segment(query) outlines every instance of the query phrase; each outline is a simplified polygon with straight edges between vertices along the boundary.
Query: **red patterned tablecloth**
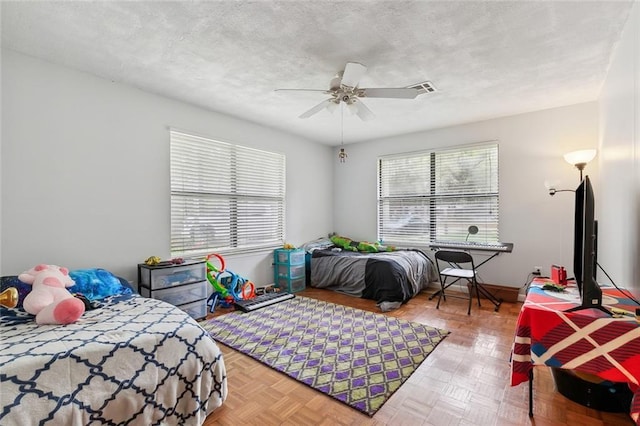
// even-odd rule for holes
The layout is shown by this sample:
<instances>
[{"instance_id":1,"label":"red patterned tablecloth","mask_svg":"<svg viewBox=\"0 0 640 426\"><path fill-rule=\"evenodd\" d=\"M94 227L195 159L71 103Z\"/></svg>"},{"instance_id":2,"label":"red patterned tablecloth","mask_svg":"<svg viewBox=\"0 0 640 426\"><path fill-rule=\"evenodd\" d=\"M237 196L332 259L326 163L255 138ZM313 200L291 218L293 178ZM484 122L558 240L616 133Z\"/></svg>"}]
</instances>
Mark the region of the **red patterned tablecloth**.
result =
<instances>
[{"instance_id":1,"label":"red patterned tablecloth","mask_svg":"<svg viewBox=\"0 0 640 426\"><path fill-rule=\"evenodd\" d=\"M529 373L534 365L545 365L551 367L568 369L591 374L612 382L627 382L634 393L631 409L631 418L640 426L640 323L632 316L613 318L595 309L590 309L573 312L563 312L580 304L577 287L570 284L565 292L560 293L542 289L545 279L536 279L532 284L518 318L511 363L511 385L515 386L529 380ZM603 287L603 305L622 309L635 314L637 305L616 289Z\"/></svg>"}]
</instances>

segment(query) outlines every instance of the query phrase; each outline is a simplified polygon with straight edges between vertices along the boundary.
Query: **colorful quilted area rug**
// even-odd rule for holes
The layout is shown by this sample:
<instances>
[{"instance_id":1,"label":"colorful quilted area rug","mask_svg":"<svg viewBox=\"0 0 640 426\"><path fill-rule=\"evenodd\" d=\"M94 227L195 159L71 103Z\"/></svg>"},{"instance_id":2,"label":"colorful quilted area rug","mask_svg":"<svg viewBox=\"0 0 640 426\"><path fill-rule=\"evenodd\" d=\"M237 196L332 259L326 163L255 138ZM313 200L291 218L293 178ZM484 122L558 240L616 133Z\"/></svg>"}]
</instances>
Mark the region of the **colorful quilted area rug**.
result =
<instances>
[{"instance_id":1,"label":"colorful quilted area rug","mask_svg":"<svg viewBox=\"0 0 640 426\"><path fill-rule=\"evenodd\" d=\"M444 338L448 335L448 331L417 323L304 297L297 297L247 313L236 311L200 323L215 340L247 355L360 411L372 416L409 377Z\"/></svg>"}]
</instances>

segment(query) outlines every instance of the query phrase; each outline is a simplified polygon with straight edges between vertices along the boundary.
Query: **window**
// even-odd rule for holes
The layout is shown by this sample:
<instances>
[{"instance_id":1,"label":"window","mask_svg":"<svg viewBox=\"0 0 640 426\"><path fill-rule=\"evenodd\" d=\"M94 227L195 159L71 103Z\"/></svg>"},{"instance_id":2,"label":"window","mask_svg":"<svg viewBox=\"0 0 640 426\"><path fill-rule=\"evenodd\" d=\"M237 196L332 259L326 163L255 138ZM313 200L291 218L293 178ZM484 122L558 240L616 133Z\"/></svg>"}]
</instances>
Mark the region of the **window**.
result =
<instances>
[{"instance_id":1,"label":"window","mask_svg":"<svg viewBox=\"0 0 640 426\"><path fill-rule=\"evenodd\" d=\"M269 248L281 245L284 239L285 183L285 155L225 143L172 130L170 134L171 214L171 256L195 256L213 252L219 253L249 251L253 249Z\"/></svg>"},{"instance_id":2,"label":"window","mask_svg":"<svg viewBox=\"0 0 640 426\"><path fill-rule=\"evenodd\" d=\"M498 143L486 143L453 149L382 157L378 162L378 238L386 243L426 243L432 241L460 241L499 242L498 227ZM478 234L468 234L471 225L478 226Z\"/></svg>"}]
</instances>

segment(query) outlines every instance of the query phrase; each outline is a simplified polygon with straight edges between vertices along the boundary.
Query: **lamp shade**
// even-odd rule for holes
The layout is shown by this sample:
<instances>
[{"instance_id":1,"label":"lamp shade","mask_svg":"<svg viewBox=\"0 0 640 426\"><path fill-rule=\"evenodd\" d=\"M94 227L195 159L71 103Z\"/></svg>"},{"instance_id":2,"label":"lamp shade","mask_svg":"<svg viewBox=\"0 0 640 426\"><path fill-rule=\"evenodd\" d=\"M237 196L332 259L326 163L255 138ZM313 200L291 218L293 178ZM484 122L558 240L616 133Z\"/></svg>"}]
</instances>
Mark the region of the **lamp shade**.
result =
<instances>
[{"instance_id":1,"label":"lamp shade","mask_svg":"<svg viewBox=\"0 0 640 426\"><path fill-rule=\"evenodd\" d=\"M580 150L571 152L564 155L565 161L572 165L583 164L583 165L588 163L595 158L597 152L596 149L588 149L584 150Z\"/></svg>"}]
</instances>

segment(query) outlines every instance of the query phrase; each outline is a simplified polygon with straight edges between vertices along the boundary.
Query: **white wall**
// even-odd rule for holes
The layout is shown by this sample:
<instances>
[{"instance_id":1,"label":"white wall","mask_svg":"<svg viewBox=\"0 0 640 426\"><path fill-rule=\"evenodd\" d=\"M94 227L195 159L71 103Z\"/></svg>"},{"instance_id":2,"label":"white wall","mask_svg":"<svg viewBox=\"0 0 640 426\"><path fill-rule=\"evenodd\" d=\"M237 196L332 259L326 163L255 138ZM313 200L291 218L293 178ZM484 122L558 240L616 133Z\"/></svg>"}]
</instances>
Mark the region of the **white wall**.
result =
<instances>
[{"instance_id":1,"label":"white wall","mask_svg":"<svg viewBox=\"0 0 640 426\"><path fill-rule=\"evenodd\" d=\"M575 149L598 147L601 153L585 171L594 179L600 223L600 261L619 282L640 282L638 269L640 216L640 160L638 113L638 7L636 3L605 84L600 104L594 102L346 146L349 157L345 164L338 164L336 150L270 129L8 51L2 50L2 104L0 274L15 274L39 262L57 263L72 268L101 266L134 280L136 264L151 255L169 257L169 194L168 125L240 144L283 152L287 155L287 240L296 245L334 230L360 240L376 239L376 158L381 155L494 140L500 143L501 240L515 243L514 253L501 255L483 267L482 276L486 282L521 287L533 266L568 265L571 274L573 198L569 192L550 197L544 187L544 180L559 180L561 187L576 188L579 173L562 159L562 154ZM271 282L271 252L228 258L230 268L260 283ZM333 169L333 182L308 178L315 171L322 176ZM616 189L621 178L630 192ZM630 223L628 229L615 226L620 223Z\"/></svg>"},{"instance_id":2,"label":"white wall","mask_svg":"<svg viewBox=\"0 0 640 426\"><path fill-rule=\"evenodd\" d=\"M612 62L602 89L600 100L600 168L601 172L600 189L596 199L599 231L598 261L616 283L624 287L633 287L636 294L640 297L640 2L635 2L621 39L612 56Z\"/></svg>"},{"instance_id":3,"label":"white wall","mask_svg":"<svg viewBox=\"0 0 640 426\"><path fill-rule=\"evenodd\" d=\"M381 155L453 146L492 140L499 141L500 227L500 240L514 243L513 253L500 255L483 266L479 273L485 282L516 287L522 286L534 266L540 266L548 273L551 264L564 264L572 275L573 253L573 224L574 196L570 193L559 193L551 197L544 185L545 180L558 180L561 188L575 189L579 182L579 171L564 161L563 154L578 149L597 148L598 126L598 109L595 102L519 115L409 135L345 146L349 156L345 164L334 163L335 223L336 232L361 240L376 241L376 159ZM597 177L597 164L589 164L584 172ZM477 255L480 262L484 257Z\"/></svg>"},{"instance_id":4,"label":"white wall","mask_svg":"<svg viewBox=\"0 0 640 426\"><path fill-rule=\"evenodd\" d=\"M329 169L334 159L330 148L261 126L212 112L9 51L2 50L2 145L1 160L2 194L0 275L16 274L40 262L58 264L72 268L102 267L131 280L136 279L136 265L151 255L170 258L169 125L234 143L285 153L287 161L287 182L286 240L297 245L333 230L331 184L325 180L312 180L307 177ZM272 282L272 251L227 258L228 268L260 285ZM224 163L210 167L227 167Z\"/></svg>"}]
</instances>

